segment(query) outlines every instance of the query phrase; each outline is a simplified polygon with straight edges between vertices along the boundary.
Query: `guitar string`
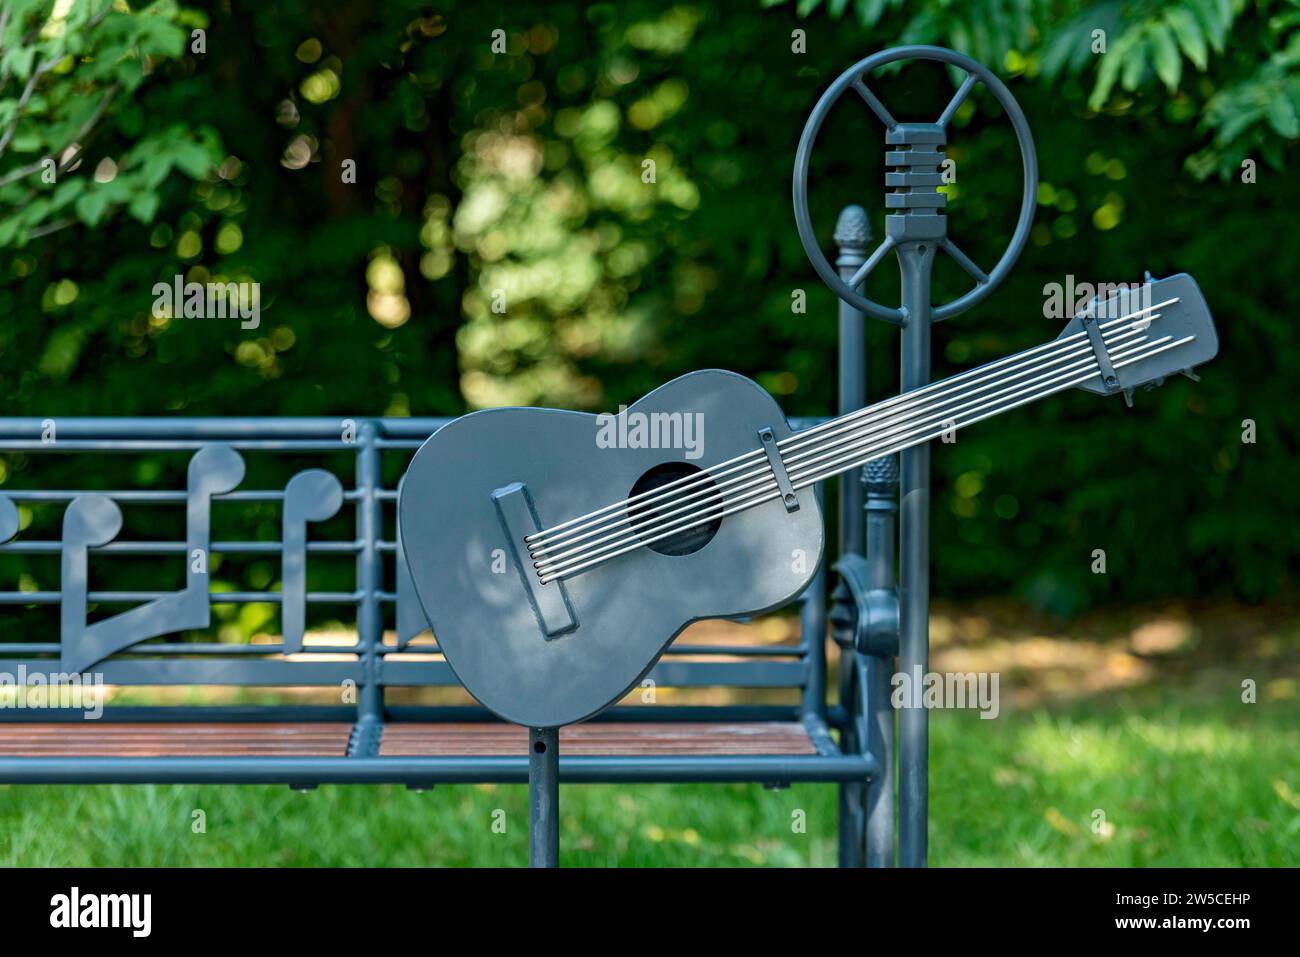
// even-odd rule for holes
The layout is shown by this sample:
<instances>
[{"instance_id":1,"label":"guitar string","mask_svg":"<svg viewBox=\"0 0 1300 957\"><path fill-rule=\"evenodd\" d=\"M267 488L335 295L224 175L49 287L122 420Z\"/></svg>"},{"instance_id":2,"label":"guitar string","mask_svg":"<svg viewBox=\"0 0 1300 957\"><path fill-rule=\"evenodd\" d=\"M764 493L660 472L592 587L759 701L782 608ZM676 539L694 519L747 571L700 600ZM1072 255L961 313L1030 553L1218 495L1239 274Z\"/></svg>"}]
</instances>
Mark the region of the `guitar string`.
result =
<instances>
[{"instance_id":1,"label":"guitar string","mask_svg":"<svg viewBox=\"0 0 1300 957\"><path fill-rule=\"evenodd\" d=\"M894 414L887 419L881 418L898 404L891 400L869 408L871 416L854 416L858 423L832 430L825 436L793 444L793 452L782 456L787 467L807 457L811 452L799 452L800 447L818 451L861 438L864 418L869 429L905 427L916 413L907 409L915 405L923 415L936 415L934 402L907 403L893 410ZM764 478L775 479L764 455L749 465L736 466L721 473L711 472L683 490L689 494L676 496L677 503L683 503L739 485L751 486ZM553 542L549 541L529 548L535 564L552 563L568 556L580 542L602 534L607 538L612 529L631 524L625 511L571 530ZM1061 350L1046 361L1033 361L1034 357L1022 358L1009 377L1005 372L981 377L974 386L961 389L956 401L965 403L973 396L1064 361L1077 360L1090 352L1084 343ZM650 499L634 496L628 502L642 511L675 496L670 492ZM1111 345L1146 330L1141 328L1119 333L1107 333L1106 340ZM748 472L716 485L711 479L747 468ZM950 388L936 390L939 395L959 391ZM833 439L829 446L825 445L827 439ZM944 401L951 407L952 399Z\"/></svg>"},{"instance_id":2,"label":"guitar string","mask_svg":"<svg viewBox=\"0 0 1300 957\"><path fill-rule=\"evenodd\" d=\"M1175 348L1189 344L1196 339L1196 335L1189 335L1171 342L1172 336L1167 336L1128 347L1115 353L1116 357L1124 360L1115 367L1123 367ZM971 425L1038 399L1089 381L1095 374L1090 370L1087 375L1043 392L1030 395L1009 405L1001 406L966 421L962 427ZM861 451L838 458L823 466L810 479L801 473L802 488L852 467L851 462L857 461ZM928 438L907 438L908 447L942 435L946 429L937 430ZM871 458L878 457L881 453L872 449L869 454Z\"/></svg>"},{"instance_id":3,"label":"guitar string","mask_svg":"<svg viewBox=\"0 0 1300 957\"><path fill-rule=\"evenodd\" d=\"M625 553L758 505L771 498L775 489L770 488L762 492L752 493L732 503L718 503L685 524L680 523L649 536L631 536L626 545L614 551L605 548L600 555L591 555L577 562L570 562L563 568L555 568L539 574L542 583L546 584L559 578L566 578ZM811 474L800 473L791 477L794 488L801 489L853 467L857 463L931 440L942 435L948 429L944 427L920 436L910 436L893 444L885 443L880 447L847 455L819 470L814 469ZM1095 375L1095 370L1073 380L1055 384L1008 405L991 410L964 422L965 426L1054 393L1087 382ZM1143 351L1114 364L1119 368L1193 341L1197 337L1193 335L1163 345Z\"/></svg>"},{"instance_id":4,"label":"guitar string","mask_svg":"<svg viewBox=\"0 0 1300 957\"><path fill-rule=\"evenodd\" d=\"M1087 336L1081 332L1061 339L1053 340L1012 356L992 362L925 387L910 391L791 435L777 443L782 451L801 447L828 431L837 433L855 427L854 422L870 413L877 414L895 406L909 407L932 400L940 393L964 386L990 381L997 370L1009 364L1021 363L1042 353L1058 352ZM691 475L565 521L525 537L525 542L532 546L553 546L590 526L593 520L609 512L635 504L648 505L687 485L729 474L765 456L761 448L746 452ZM1098 325L1102 331L1132 319L1142 321L1146 313L1179 302L1177 297L1144 308ZM1144 319L1148 323L1156 317L1148 316Z\"/></svg>"},{"instance_id":5,"label":"guitar string","mask_svg":"<svg viewBox=\"0 0 1300 957\"><path fill-rule=\"evenodd\" d=\"M569 561L565 567L553 567L538 573L542 584L569 577L636 549L764 503L780 490L769 488L762 491L750 493L735 501L717 503L698 513L684 525L663 528L651 535L632 535L623 540L628 543L612 551L607 547L596 554L589 553L577 561ZM878 448L870 446L844 455L818 469L800 470L790 476L793 487L798 490L850 469L856 464L938 438L953 426L945 425L921 435L914 435L884 443ZM968 426L1000 413L1089 381L1095 376L1097 370L1091 370L1087 374L1048 385L1017 400L964 420L959 427ZM1197 336L1190 335L1174 341L1157 340L1161 346L1148 341L1123 352L1125 356L1112 364L1118 369L1192 342Z\"/></svg>"},{"instance_id":6,"label":"guitar string","mask_svg":"<svg viewBox=\"0 0 1300 957\"><path fill-rule=\"evenodd\" d=\"M983 395L965 392L959 397L903 416L871 417L867 423L846 431L829 443L813 442L807 450L782 457L787 473L812 455L814 462L830 457L838 447L860 442L868 436L884 430L885 437L912 427L919 421L948 418L971 407L1060 374L1085 368L1095 361L1088 346L1079 346L1072 355L1054 360L1053 365L1063 361L1075 362L1072 366L1047 373L1037 362L1029 371L1039 374L1026 381L1013 382L1019 374L992 384L1000 389L991 393L984 391L990 386L982 386L974 391ZM720 484L709 483L705 488L667 502L658 508L657 520L665 521L690 509L692 501L705 497L712 498L725 491L734 494L761 483L775 483L775 475L765 459L757 468ZM637 505L615 521L602 523L590 531L561 543L559 551L551 551L541 558L542 550L533 551L535 567L562 562L580 551L598 546L634 523L631 510L644 511L651 506ZM1133 330L1110 337L1107 344L1110 349L1136 335L1142 335L1145 330ZM583 545L578 544L602 532L603 536Z\"/></svg>"},{"instance_id":7,"label":"guitar string","mask_svg":"<svg viewBox=\"0 0 1300 957\"><path fill-rule=\"evenodd\" d=\"M602 554L624 542L644 538L644 519L639 530L635 518L630 518L626 530L620 529L584 546L573 548L546 560L533 562L540 574L551 574L594 555ZM947 408L931 409L918 416L909 416L907 421L894 423L885 435L870 440L864 435L851 439L851 450L878 443L886 438L896 440L907 436L899 436L921 423L932 426L937 422L952 427L954 410L950 401ZM654 516L654 521L664 528L682 530L681 526L691 520L701 506L697 504ZM768 468L755 480L763 483L756 491L735 490L727 496L734 502L736 492L744 492L746 496L769 494L777 485L774 474ZM1096 364L1095 357L1088 355L1086 359L1064 369L1047 375L1049 385L1065 376L1079 373ZM836 456L836 451L826 451L802 465L790 464L789 474L793 475ZM1023 384L1010 390L1003 390L997 395L1004 396L1009 392L1016 396L1034 393L1034 387L1026 388ZM975 400L976 412L999 404L985 400ZM726 506L727 499L714 496L708 507ZM969 410L972 402L959 406L963 410ZM685 513L685 517L669 524L673 518ZM1036 384L1046 377L1040 376L1030 382Z\"/></svg>"},{"instance_id":8,"label":"guitar string","mask_svg":"<svg viewBox=\"0 0 1300 957\"><path fill-rule=\"evenodd\" d=\"M765 454L759 449L744 463L722 471L710 471L689 476L692 480L683 488L663 492L645 501L635 496L628 500L629 506L644 510L674 497L677 503L686 502L742 482L751 482L772 474ZM529 546L533 558L555 559L558 549L569 550L578 543L627 522L626 510L572 529L554 538ZM963 398L1012 381L1024 375L1077 357L1077 343L1036 364L1026 362L1008 375L1006 371L991 373L973 383L957 389L938 390L933 396L927 394L923 399L937 399L947 392L960 391ZM840 441L854 436L861 427L864 419L872 426L888 409L875 411L872 416L856 417L855 423L849 423L812 440L794 444L783 451L782 460L786 462L802 447L820 444L828 439ZM920 401L902 404L893 410L897 414L909 415L932 403ZM736 472L743 473L722 483L715 481ZM906 420L894 417L895 424ZM1108 337L1108 344L1118 340Z\"/></svg>"},{"instance_id":9,"label":"guitar string","mask_svg":"<svg viewBox=\"0 0 1300 957\"><path fill-rule=\"evenodd\" d=\"M867 407L799 432L780 441L778 447L803 444L827 430L839 431L870 411L875 412L900 404L912 405L932 399L936 392L957 387L974 377L984 380L999 368L1010 363L1022 362L1041 352L1059 349L1085 337L1087 333L1079 332L1032 348L1016 355L992 362L925 387L901 394L872 407ZM715 465L710 468L649 491L603 507L525 537L526 542L554 541L580 531L569 527L608 512L623 506L640 502L650 496L661 498L681 485L698 481L706 475L716 477L737 470L725 467L764 456L762 449L754 449ZM1180 300L1172 298L1099 325L1102 330Z\"/></svg>"}]
</instances>

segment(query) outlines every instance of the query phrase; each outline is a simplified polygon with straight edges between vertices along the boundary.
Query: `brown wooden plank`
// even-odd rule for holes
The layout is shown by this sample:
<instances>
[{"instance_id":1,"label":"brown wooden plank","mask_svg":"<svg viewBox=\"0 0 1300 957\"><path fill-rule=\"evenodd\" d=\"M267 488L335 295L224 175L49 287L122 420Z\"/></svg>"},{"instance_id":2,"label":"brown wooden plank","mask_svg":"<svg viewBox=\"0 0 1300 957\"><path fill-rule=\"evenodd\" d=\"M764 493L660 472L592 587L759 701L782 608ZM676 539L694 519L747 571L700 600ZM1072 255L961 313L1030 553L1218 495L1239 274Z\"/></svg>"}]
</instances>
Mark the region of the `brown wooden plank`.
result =
<instances>
[{"instance_id":1,"label":"brown wooden plank","mask_svg":"<svg viewBox=\"0 0 1300 957\"><path fill-rule=\"evenodd\" d=\"M340 722L260 723L113 723L105 722L0 724L0 756L172 757L195 756L345 756L352 725ZM797 722L655 723L612 722L583 724L561 729L561 749L564 754L598 756L639 756L812 755L816 752L805 728ZM528 732L525 728L494 722L460 723L400 723L385 725L380 752L382 756L505 756L527 754Z\"/></svg>"},{"instance_id":2,"label":"brown wooden plank","mask_svg":"<svg viewBox=\"0 0 1300 957\"><path fill-rule=\"evenodd\" d=\"M82 723L0 724L0 757L142 757L223 756L345 756L352 726L345 722L261 723L129 723L89 722Z\"/></svg>"},{"instance_id":3,"label":"brown wooden plank","mask_svg":"<svg viewBox=\"0 0 1300 957\"><path fill-rule=\"evenodd\" d=\"M570 755L697 756L746 755L811 755L817 753L805 728L797 722L703 723L620 723L588 723L561 729L561 753ZM381 756L412 756L521 755L527 753L528 730L498 723L462 724L402 723L386 725L381 745Z\"/></svg>"}]
</instances>

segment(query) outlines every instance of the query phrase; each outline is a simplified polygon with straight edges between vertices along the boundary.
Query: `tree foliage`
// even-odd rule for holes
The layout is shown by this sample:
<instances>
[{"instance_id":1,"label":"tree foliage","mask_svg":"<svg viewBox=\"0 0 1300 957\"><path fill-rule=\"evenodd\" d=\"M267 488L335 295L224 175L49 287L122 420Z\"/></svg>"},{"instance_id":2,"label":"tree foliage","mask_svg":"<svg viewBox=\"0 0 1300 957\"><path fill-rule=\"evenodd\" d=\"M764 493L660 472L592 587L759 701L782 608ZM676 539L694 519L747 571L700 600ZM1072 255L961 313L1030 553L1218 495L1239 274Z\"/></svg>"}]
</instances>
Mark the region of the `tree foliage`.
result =
<instances>
[{"instance_id":1,"label":"tree foliage","mask_svg":"<svg viewBox=\"0 0 1300 957\"><path fill-rule=\"evenodd\" d=\"M219 155L219 145L209 131L195 131L179 123L162 128L149 122L132 96L154 71L183 55L189 38L183 23L201 21L164 0L135 12L117 9L111 0L54 5L43 0L12 0L0 14L0 211L0 246L20 246L79 222L93 228L120 211L147 225L159 207L159 187L175 171L200 180ZM130 149L115 158L107 153L91 171L83 168L86 152L110 124L131 140Z\"/></svg>"},{"instance_id":2,"label":"tree foliage","mask_svg":"<svg viewBox=\"0 0 1300 957\"><path fill-rule=\"evenodd\" d=\"M284 1L242 5L9 0L0 40L0 391L6 414L430 415L501 403L543 403L606 411L689 369L721 365L756 377L793 414L825 414L835 404L835 300L815 279L794 232L788 191L794 150L807 113L834 76L869 52L902 42L944 43L989 63L1007 79L1033 126L1043 170L1032 243L1005 286L981 307L935 330L936 376L1054 337L1060 323L1043 319L1044 286L1066 280L1122 282L1185 270L1197 276L1216 311L1224 348L1199 387L1181 380L1140 398L1135 412L1087 395L1070 395L974 428L935 454L935 588L947 594L1018 591L1061 612L1116 598L1234 592L1257 599L1287 586L1296 558L1292 488L1300 484L1290 392L1300 368L1291 315L1300 307L1287 233L1298 196L1285 167L1295 159L1299 6L1282 0L1079 3L1075 0L802 0L765 9L758 2L573 4ZM955 117L949 149L959 175L948 191L953 236L987 269L1005 246L1022 186L1013 135L992 98L977 92ZM883 232L881 131L858 103L844 103L822 131L813 168L813 215L826 249L840 207L860 202ZM260 283L261 325L152 315L153 284L173 279ZM945 71L916 65L882 78L880 92L906 116L931 117L953 92ZM896 391L896 331L870 324L871 397ZM935 294L946 301L967 288L961 271L941 262ZM870 292L886 302L898 293L882 268ZM10 457L5 482L22 483L27 460ZM137 480L167 482L174 474L140 465ZM1108 551L1108 575L1090 573L1094 549ZM1243 444L1243 421L1254 422L1259 441Z\"/></svg>"}]
</instances>

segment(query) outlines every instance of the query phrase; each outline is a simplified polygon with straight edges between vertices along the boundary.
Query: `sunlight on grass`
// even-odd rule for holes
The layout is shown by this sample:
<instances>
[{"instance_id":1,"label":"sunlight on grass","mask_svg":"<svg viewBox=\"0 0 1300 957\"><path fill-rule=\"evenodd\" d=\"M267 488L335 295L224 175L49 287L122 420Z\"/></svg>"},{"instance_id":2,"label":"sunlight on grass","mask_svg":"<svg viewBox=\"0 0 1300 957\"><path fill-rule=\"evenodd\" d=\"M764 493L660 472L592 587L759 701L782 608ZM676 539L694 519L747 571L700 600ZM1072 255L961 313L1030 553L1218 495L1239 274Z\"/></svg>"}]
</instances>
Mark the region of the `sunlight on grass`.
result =
<instances>
[{"instance_id":1,"label":"sunlight on grass","mask_svg":"<svg viewBox=\"0 0 1300 957\"><path fill-rule=\"evenodd\" d=\"M1122 710L1098 705L1065 715L1009 713L997 721L980 723L967 715L941 714L933 722L931 861L956 865L1179 866L1295 866L1300 860L1295 838L1300 831L1300 809L1291 800L1300 784L1300 724L1296 710L1229 704L1212 707L1166 694L1137 707L1127 702Z\"/></svg>"},{"instance_id":2,"label":"sunlight on grass","mask_svg":"<svg viewBox=\"0 0 1300 957\"><path fill-rule=\"evenodd\" d=\"M1041 770L1049 774L1060 775L1087 776L1099 773L1115 773L1121 771L1129 759L1118 727L1082 725L1072 721L1035 715L1026 729L1019 733L1017 753L1026 755Z\"/></svg>"}]
</instances>

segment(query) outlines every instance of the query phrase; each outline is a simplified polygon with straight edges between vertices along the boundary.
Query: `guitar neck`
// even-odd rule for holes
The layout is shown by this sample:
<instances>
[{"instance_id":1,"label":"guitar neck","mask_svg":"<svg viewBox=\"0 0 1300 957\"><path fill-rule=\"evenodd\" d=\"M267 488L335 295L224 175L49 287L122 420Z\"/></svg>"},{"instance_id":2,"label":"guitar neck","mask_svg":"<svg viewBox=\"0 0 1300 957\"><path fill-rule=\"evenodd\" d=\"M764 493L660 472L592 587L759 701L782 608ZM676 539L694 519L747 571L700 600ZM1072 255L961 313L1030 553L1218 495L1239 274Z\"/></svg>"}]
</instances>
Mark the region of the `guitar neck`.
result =
<instances>
[{"instance_id":1,"label":"guitar neck","mask_svg":"<svg viewBox=\"0 0 1300 957\"><path fill-rule=\"evenodd\" d=\"M837 418L787 438L781 444L782 462L796 490L864 465L871 460L950 435L964 427L1084 383L1098 376L1099 367L1086 333L1077 333L1042 345ZM1112 323L1104 338L1116 368L1179 345L1166 338L1152 340L1146 336L1146 323Z\"/></svg>"},{"instance_id":2,"label":"guitar neck","mask_svg":"<svg viewBox=\"0 0 1300 957\"><path fill-rule=\"evenodd\" d=\"M697 478L684 478L540 532L529 550L543 584L575 574L629 551L782 498L791 509L795 492L879 458L951 434L956 430L1075 386L1109 392L1122 381L1115 372L1135 363L1150 370L1149 360L1160 353L1188 345L1197 335L1151 337L1147 334L1156 309L1178 302L1176 297L1108 321L1070 328L1057 339L790 435L719 464ZM636 501L641 517L633 517L623 508Z\"/></svg>"}]
</instances>

